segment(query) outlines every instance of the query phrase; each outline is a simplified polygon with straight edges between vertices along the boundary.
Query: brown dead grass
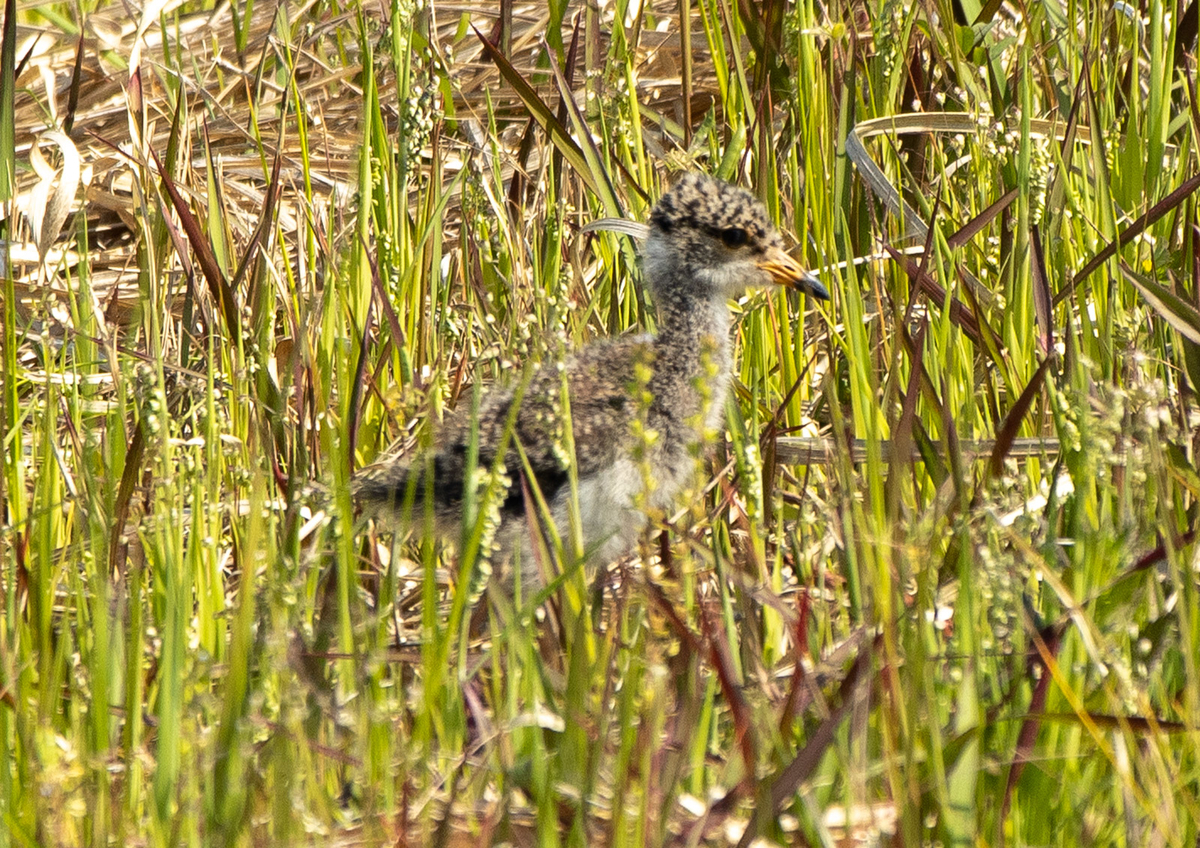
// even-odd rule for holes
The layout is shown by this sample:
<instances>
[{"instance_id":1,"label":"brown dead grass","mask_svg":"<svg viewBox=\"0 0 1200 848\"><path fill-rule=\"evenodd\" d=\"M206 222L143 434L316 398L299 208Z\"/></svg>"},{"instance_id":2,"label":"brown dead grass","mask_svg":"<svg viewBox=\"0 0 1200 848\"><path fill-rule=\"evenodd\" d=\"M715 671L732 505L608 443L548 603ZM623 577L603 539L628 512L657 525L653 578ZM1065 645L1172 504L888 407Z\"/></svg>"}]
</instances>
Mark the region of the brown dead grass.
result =
<instances>
[{"instance_id":1,"label":"brown dead grass","mask_svg":"<svg viewBox=\"0 0 1200 848\"><path fill-rule=\"evenodd\" d=\"M284 188L279 201L279 230L286 244L302 237L306 225L340 220L354 199L354 168L362 115L358 45L344 40L356 27L350 17L311 17L299 43L281 43L277 18L294 21L313 14L314 4L255 5L244 53L237 52L230 8L224 4L213 12L194 12L177 0L148 7L141 25L115 5L90 16L81 36L40 27L20 26L18 56L23 58L15 99L18 163L25 164L45 131L66 126L81 162L81 186L72 194L71 213L41 262L29 213L38 218L37 175L27 168L19 171L18 208L26 211L11 249L17 284L25 302L49 296L61 300L84 264L106 316L123 325L138 301L136 252L145 235L139 231L137 208L144 200L140 187L154 169L152 153L165 159L180 91L184 96L183 156L176 163L174 178L204 218L206 164L212 164L237 256L257 226L269 184L272 158L281 157ZM484 98L489 95L497 114L524 121L525 109L485 57L473 32L454 42L464 19L484 33L497 34L495 14L471 4L435 4L424 20L450 70L454 113L465 126L459 137L440 136L441 160L451 172L477 152L466 139L481 138L486 126ZM680 45L675 2L657 2L647 18L671 25L670 32L644 31L640 33L638 80L641 101L670 121L683 120ZM542 3L514 7L510 59L548 102L554 103L553 83L535 67L549 19ZM714 76L702 50L703 35L694 21L693 115L712 107ZM306 165L313 184L311 204L304 193L305 164L287 86L287 54L295 57L294 84L305 109L310 149ZM395 75L384 72L378 82L385 113L395 116ZM79 214L86 216L87 256L63 247L80 229ZM502 147L514 155L522 134L517 123L499 137ZM55 185L62 179L61 157L54 145L41 141L43 155L58 166ZM368 21L372 40L382 39L384 20ZM191 72L181 79L164 62L164 55ZM536 148L524 164L532 171L541 156ZM447 229L454 229L455 206L447 210ZM569 23L562 34L568 44L573 34ZM177 273L184 269L175 255L170 258ZM503 166L508 175L515 166L515 156ZM157 20L169 21L167 39Z\"/></svg>"}]
</instances>

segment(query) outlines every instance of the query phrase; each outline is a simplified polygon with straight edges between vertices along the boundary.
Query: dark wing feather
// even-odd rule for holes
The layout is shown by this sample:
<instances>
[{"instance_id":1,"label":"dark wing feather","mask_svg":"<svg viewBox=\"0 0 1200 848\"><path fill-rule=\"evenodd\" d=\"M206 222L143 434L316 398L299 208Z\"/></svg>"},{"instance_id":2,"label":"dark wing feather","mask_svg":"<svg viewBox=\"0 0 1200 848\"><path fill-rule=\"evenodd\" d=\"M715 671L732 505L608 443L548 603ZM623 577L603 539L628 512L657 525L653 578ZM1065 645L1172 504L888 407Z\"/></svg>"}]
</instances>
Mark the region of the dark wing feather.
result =
<instances>
[{"instance_id":1,"label":"dark wing feather","mask_svg":"<svg viewBox=\"0 0 1200 848\"><path fill-rule=\"evenodd\" d=\"M636 379L635 368L640 361L650 365L652 348L644 336L594 343L565 363L577 472L580 478L596 472L614 462L627 440L636 407L630 393ZM552 365L545 365L529 382L521 398L513 435L524 449L538 487L548 501L569 481L563 438L562 372ZM446 422L432 458L434 508L442 515L452 514L461 507L471 428L470 411L461 410ZM417 474L415 503L422 503L426 461L399 459L383 462L356 478L355 495L364 502L396 506L403 501L413 474ZM516 392L512 389L493 389L482 399L477 420L480 467L492 467L503 438ZM500 509L511 517L524 509L524 495L518 484L525 468L511 439L502 464L513 482Z\"/></svg>"}]
</instances>

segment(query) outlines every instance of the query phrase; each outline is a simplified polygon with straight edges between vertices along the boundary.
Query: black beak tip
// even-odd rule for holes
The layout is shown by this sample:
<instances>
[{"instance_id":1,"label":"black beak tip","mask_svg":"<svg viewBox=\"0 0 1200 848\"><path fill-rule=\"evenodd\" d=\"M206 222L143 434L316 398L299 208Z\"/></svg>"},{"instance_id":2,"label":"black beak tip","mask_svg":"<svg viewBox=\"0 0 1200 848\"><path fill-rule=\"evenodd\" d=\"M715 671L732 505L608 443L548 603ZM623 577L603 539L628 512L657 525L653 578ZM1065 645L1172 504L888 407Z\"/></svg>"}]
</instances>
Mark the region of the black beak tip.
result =
<instances>
[{"instance_id":1,"label":"black beak tip","mask_svg":"<svg viewBox=\"0 0 1200 848\"><path fill-rule=\"evenodd\" d=\"M829 291L820 281L816 276L811 273L806 273L803 282L802 289L810 296L818 300L827 301L831 299Z\"/></svg>"}]
</instances>

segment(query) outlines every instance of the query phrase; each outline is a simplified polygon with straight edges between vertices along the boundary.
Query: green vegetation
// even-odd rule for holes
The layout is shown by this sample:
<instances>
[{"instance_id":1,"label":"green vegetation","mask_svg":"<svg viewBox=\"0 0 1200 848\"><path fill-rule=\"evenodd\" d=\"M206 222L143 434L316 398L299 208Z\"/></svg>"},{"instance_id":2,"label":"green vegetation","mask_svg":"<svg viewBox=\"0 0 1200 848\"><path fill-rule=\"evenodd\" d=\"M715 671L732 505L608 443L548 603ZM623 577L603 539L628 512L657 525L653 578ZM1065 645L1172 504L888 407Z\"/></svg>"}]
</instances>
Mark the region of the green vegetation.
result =
<instances>
[{"instance_id":1,"label":"green vegetation","mask_svg":"<svg viewBox=\"0 0 1200 848\"><path fill-rule=\"evenodd\" d=\"M873 832L891 845L1195 845L1200 834L1200 601L1195 386L1200 385L1196 5L1077 4L681 2L467 6L451 4L151 4L135 23L122 3L6 3L1 59L0 201L27 211L4 219L0 570L0 846L103 845L848 844ZM480 600L479 524L464 526L464 556L356 517L347 481L399 442L423 443L438 417L520 366L653 320L627 236L579 229L601 216L641 219L675 172L707 170L755 189L835 296L821 307L762 292L738 305L739 380L727 431L683 509L595 592L574 568L542 595Z\"/></svg>"}]
</instances>

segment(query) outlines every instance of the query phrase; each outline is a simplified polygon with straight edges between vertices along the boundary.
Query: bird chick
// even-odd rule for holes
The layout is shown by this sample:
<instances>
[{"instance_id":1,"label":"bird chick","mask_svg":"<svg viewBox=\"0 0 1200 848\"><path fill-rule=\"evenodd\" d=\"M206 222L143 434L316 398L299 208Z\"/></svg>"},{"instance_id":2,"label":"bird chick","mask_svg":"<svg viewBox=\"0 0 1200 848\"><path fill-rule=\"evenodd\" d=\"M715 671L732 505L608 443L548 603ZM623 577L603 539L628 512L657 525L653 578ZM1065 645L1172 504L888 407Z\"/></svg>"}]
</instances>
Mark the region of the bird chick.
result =
<instances>
[{"instance_id":1,"label":"bird chick","mask_svg":"<svg viewBox=\"0 0 1200 848\"><path fill-rule=\"evenodd\" d=\"M587 563L603 566L630 551L651 515L664 515L696 473L697 448L721 425L732 368L730 301L748 288L784 285L824 301L830 297L824 286L790 257L764 206L749 192L708 176L690 173L680 178L652 209L643 254L643 278L658 311L658 334L623 337L588 344L558 367L541 367L523 387L494 388L484 395L473 423L468 412L450 417L437 436L432 456L392 458L364 471L356 480L355 495L365 506L399 507L412 484L418 508L429 485L439 530L445 534L460 526L468 465L468 448L474 427L478 448L477 467L487 469L497 460L512 415L511 434L501 462L511 484L498 505L500 524L496 537L502 559L520 558L523 580L541 584L530 521L526 519L525 468L515 443L519 443L562 540L570 539L571 489L567 463L575 462L579 528ZM574 455L564 453L564 382Z\"/></svg>"}]
</instances>

